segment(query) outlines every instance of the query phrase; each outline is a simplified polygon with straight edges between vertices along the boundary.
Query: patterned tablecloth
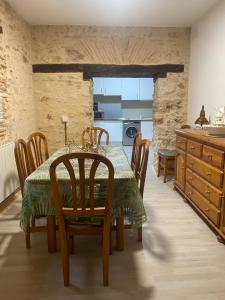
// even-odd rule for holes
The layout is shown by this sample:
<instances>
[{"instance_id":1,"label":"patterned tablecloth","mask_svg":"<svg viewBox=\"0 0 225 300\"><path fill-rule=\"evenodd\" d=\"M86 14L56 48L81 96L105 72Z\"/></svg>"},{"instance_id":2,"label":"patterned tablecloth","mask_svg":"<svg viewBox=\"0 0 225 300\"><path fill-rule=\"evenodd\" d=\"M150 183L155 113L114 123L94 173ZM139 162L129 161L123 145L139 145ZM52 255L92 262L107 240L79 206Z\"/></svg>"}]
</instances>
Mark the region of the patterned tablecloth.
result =
<instances>
[{"instance_id":1,"label":"patterned tablecloth","mask_svg":"<svg viewBox=\"0 0 225 300\"><path fill-rule=\"evenodd\" d=\"M122 146L109 145L102 148L105 156L110 159L114 167L115 173L115 178L112 203L113 209L112 213L115 218L120 215L122 211L126 211L130 220L135 228L143 224L146 220L146 215L141 195L136 181L133 172L130 167L127 157L122 147ZM24 196L22 206L20 221L21 227L25 231L30 221L31 215L37 216L40 215L55 215L55 211L52 196L51 188L50 184L49 167L56 158L68 152L68 148L64 147L56 152L36 170L26 179L24 189ZM58 178L63 181L68 179L68 175L65 171L65 167L62 167L57 174ZM97 180L104 180L106 177L106 170L103 169L95 175Z\"/></svg>"}]
</instances>

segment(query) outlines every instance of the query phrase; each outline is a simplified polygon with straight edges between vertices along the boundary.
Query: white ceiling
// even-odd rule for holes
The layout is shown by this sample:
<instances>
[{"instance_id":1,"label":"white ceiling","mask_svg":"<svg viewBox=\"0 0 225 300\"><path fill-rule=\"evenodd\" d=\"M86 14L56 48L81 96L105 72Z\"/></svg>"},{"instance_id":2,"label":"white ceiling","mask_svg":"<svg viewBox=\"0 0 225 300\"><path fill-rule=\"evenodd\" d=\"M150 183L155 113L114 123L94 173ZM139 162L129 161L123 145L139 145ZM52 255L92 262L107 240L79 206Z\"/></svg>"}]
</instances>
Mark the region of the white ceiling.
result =
<instances>
[{"instance_id":1,"label":"white ceiling","mask_svg":"<svg viewBox=\"0 0 225 300\"><path fill-rule=\"evenodd\" d=\"M219 0L7 0L16 11L27 21L32 24L55 25L85 25L108 26L142 26L165 27L183 27L190 26Z\"/></svg>"}]
</instances>

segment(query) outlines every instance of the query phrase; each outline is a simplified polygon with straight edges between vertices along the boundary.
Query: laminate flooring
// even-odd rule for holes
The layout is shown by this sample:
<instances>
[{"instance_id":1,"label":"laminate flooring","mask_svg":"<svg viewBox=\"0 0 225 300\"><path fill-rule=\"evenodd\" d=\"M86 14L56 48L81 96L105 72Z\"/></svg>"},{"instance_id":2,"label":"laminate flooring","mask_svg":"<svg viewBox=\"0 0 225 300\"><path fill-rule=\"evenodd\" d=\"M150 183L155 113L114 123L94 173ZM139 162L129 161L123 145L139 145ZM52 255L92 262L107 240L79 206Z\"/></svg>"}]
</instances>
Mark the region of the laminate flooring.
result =
<instances>
[{"instance_id":1,"label":"laminate flooring","mask_svg":"<svg viewBox=\"0 0 225 300\"><path fill-rule=\"evenodd\" d=\"M162 177L157 178L151 164L150 159L144 197L145 206L149 221L143 227L143 244L137 242L133 230L125 230L125 251L119 252L114 250L110 258L110 287L102 287L101 240L95 237L76 237L75 242L75 253L71 257L71 287L64 288L63 283L60 252L50 255L47 251L46 234L38 233L32 235L31 249L26 250L24 235L19 226L19 214L21 206L21 197L19 193L15 196L15 201L0 214L0 300L85 300L89 299L98 300L114 299L121 300L135 299L152 300L225 300L225 246L217 241L215 235L188 204L183 202L182 197L172 189L172 180L164 185ZM129 156L130 149L126 149Z\"/></svg>"}]
</instances>

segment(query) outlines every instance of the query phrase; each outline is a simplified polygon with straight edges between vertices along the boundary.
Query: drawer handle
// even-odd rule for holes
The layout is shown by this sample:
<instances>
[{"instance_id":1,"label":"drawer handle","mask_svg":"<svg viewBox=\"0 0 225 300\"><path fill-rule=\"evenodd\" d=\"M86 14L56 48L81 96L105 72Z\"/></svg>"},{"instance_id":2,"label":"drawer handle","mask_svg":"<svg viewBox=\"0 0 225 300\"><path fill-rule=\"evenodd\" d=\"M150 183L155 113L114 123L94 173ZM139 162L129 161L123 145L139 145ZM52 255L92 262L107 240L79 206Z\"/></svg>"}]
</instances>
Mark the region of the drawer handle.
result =
<instances>
[{"instance_id":1,"label":"drawer handle","mask_svg":"<svg viewBox=\"0 0 225 300\"><path fill-rule=\"evenodd\" d=\"M207 176L211 176L213 174L209 173L206 173Z\"/></svg>"},{"instance_id":2,"label":"drawer handle","mask_svg":"<svg viewBox=\"0 0 225 300\"><path fill-rule=\"evenodd\" d=\"M196 148L192 146L191 145L190 149L193 150Z\"/></svg>"},{"instance_id":3,"label":"drawer handle","mask_svg":"<svg viewBox=\"0 0 225 300\"><path fill-rule=\"evenodd\" d=\"M210 191L208 190L205 191L206 194L210 194Z\"/></svg>"},{"instance_id":4,"label":"drawer handle","mask_svg":"<svg viewBox=\"0 0 225 300\"><path fill-rule=\"evenodd\" d=\"M211 154L206 155L208 156L208 158L212 159L213 157L213 155Z\"/></svg>"},{"instance_id":5,"label":"drawer handle","mask_svg":"<svg viewBox=\"0 0 225 300\"><path fill-rule=\"evenodd\" d=\"M210 211L209 210L209 208L203 210L206 212Z\"/></svg>"}]
</instances>

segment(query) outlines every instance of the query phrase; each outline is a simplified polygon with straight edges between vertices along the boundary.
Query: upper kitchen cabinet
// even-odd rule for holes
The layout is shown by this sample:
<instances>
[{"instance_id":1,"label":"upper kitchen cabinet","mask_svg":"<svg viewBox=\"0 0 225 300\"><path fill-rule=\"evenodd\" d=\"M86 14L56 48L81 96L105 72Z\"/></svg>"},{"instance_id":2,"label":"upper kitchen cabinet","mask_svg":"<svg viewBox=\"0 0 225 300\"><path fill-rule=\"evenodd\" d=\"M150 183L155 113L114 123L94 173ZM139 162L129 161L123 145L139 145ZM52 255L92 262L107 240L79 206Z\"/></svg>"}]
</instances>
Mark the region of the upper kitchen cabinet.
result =
<instances>
[{"instance_id":1,"label":"upper kitchen cabinet","mask_svg":"<svg viewBox=\"0 0 225 300\"><path fill-rule=\"evenodd\" d=\"M122 81L122 100L139 100L139 78L123 78Z\"/></svg>"},{"instance_id":2,"label":"upper kitchen cabinet","mask_svg":"<svg viewBox=\"0 0 225 300\"><path fill-rule=\"evenodd\" d=\"M93 94L96 95L101 94L105 96L121 96L121 100L153 100L153 92L154 86L152 78L103 78L97 77L93 79Z\"/></svg>"},{"instance_id":3,"label":"upper kitchen cabinet","mask_svg":"<svg viewBox=\"0 0 225 300\"><path fill-rule=\"evenodd\" d=\"M140 86L139 93L139 99L142 100L151 100L153 99L154 87L153 79L151 78L140 78L139 81Z\"/></svg>"},{"instance_id":4,"label":"upper kitchen cabinet","mask_svg":"<svg viewBox=\"0 0 225 300\"><path fill-rule=\"evenodd\" d=\"M122 82L121 78L104 78L104 95L108 96L113 95L121 95L122 93Z\"/></svg>"},{"instance_id":5,"label":"upper kitchen cabinet","mask_svg":"<svg viewBox=\"0 0 225 300\"><path fill-rule=\"evenodd\" d=\"M106 96L117 96L122 94L122 79L120 78L101 78L96 77L94 78L93 79L93 93L94 95L98 94L102 94Z\"/></svg>"},{"instance_id":6,"label":"upper kitchen cabinet","mask_svg":"<svg viewBox=\"0 0 225 300\"><path fill-rule=\"evenodd\" d=\"M97 77L93 78L93 93L94 95L98 94L96 95L100 94L104 94L104 78L100 77Z\"/></svg>"}]
</instances>

